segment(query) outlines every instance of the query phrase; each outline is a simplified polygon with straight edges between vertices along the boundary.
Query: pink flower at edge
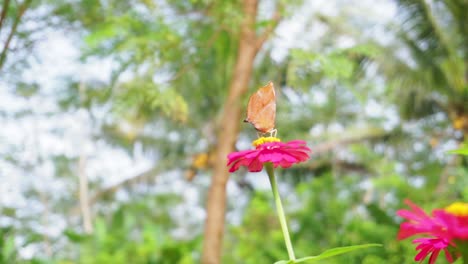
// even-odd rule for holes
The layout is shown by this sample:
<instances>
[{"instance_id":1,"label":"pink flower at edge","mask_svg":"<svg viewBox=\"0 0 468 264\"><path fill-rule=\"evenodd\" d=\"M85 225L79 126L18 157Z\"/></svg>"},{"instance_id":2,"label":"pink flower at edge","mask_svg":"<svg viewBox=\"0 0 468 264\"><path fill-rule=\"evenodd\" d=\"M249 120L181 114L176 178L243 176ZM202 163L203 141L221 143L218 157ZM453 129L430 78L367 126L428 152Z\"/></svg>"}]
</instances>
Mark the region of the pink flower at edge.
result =
<instances>
[{"instance_id":1,"label":"pink flower at edge","mask_svg":"<svg viewBox=\"0 0 468 264\"><path fill-rule=\"evenodd\" d=\"M434 264L441 250L445 251L445 256L448 262L451 263L453 262L453 258L450 253L448 249L449 244L450 244L448 240L439 238L421 238L413 240L413 244L419 244L415 249L421 251L415 256L414 261L423 261L429 254L430 256L428 263L430 264Z\"/></svg>"},{"instance_id":2,"label":"pink flower at edge","mask_svg":"<svg viewBox=\"0 0 468 264\"><path fill-rule=\"evenodd\" d=\"M445 226L449 227L447 230L448 235L451 239L464 240L468 240L468 216L457 216L449 213L444 210L437 209L433 211L434 218L438 219L443 222Z\"/></svg>"},{"instance_id":3,"label":"pink flower at edge","mask_svg":"<svg viewBox=\"0 0 468 264\"><path fill-rule=\"evenodd\" d=\"M268 142L257 145L255 150L246 150L237 152L233 152L228 155L228 161L227 166L230 166L229 172L233 172L237 170L242 166L247 167L250 172L258 172L262 170L264 163L271 162L275 168L279 166L287 168L296 163L300 163L309 159L309 154L311 150L306 146L306 142L301 140L294 140L285 143L281 142Z\"/></svg>"},{"instance_id":4,"label":"pink flower at edge","mask_svg":"<svg viewBox=\"0 0 468 264\"><path fill-rule=\"evenodd\" d=\"M403 209L397 211L397 215L409 221L401 223L399 232L397 237L401 240L419 234L423 234L439 236L445 236L446 225L441 221L428 215L419 207L415 204L408 200L405 200L405 203L413 210L409 210Z\"/></svg>"},{"instance_id":5,"label":"pink flower at edge","mask_svg":"<svg viewBox=\"0 0 468 264\"><path fill-rule=\"evenodd\" d=\"M457 202L444 209L437 209L433 210L431 215L426 214L422 209L410 201L405 199L405 203L410 206L411 210L398 210L397 214L408 221L401 223L398 235L398 239L404 239L416 235L422 235L424 237L413 240L413 243L418 244L416 248L419 252L415 257L415 261L422 261L429 255L429 264L435 263L436 260L442 249L445 253L445 256L448 262L452 263L457 258L463 255L464 246L468 241L468 203ZM451 254L450 248L454 250Z\"/></svg>"}]
</instances>

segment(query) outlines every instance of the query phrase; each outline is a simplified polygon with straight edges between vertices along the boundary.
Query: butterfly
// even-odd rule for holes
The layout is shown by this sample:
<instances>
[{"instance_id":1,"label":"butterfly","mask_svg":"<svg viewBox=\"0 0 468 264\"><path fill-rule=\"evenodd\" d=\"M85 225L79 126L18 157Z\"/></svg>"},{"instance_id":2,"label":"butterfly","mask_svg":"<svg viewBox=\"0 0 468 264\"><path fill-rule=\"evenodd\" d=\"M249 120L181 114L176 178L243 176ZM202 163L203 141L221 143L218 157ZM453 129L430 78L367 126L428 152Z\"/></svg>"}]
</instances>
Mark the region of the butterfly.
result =
<instances>
[{"instance_id":1,"label":"butterfly","mask_svg":"<svg viewBox=\"0 0 468 264\"><path fill-rule=\"evenodd\" d=\"M247 118L243 121L249 123L253 125L257 131L263 134L269 133L273 137L276 132L275 126L276 106L276 98L274 86L271 80L268 84L258 89L255 93L251 95L248 102L247 111Z\"/></svg>"}]
</instances>

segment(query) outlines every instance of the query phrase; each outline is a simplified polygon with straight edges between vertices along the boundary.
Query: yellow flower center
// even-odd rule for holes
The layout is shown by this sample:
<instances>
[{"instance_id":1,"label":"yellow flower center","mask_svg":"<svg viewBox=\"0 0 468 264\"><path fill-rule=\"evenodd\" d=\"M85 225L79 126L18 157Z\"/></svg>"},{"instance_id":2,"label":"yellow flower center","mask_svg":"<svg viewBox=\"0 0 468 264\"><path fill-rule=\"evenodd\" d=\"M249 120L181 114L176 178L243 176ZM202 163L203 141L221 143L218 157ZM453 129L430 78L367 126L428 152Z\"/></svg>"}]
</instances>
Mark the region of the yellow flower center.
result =
<instances>
[{"instance_id":1,"label":"yellow flower center","mask_svg":"<svg viewBox=\"0 0 468 264\"><path fill-rule=\"evenodd\" d=\"M456 216L468 216L468 203L458 202L456 202L447 207L445 209L446 212Z\"/></svg>"},{"instance_id":2,"label":"yellow flower center","mask_svg":"<svg viewBox=\"0 0 468 264\"><path fill-rule=\"evenodd\" d=\"M282 141L278 138L274 137L269 136L271 137L261 137L253 141L252 144L254 147L258 147L260 145L266 143L274 142L278 142Z\"/></svg>"}]
</instances>

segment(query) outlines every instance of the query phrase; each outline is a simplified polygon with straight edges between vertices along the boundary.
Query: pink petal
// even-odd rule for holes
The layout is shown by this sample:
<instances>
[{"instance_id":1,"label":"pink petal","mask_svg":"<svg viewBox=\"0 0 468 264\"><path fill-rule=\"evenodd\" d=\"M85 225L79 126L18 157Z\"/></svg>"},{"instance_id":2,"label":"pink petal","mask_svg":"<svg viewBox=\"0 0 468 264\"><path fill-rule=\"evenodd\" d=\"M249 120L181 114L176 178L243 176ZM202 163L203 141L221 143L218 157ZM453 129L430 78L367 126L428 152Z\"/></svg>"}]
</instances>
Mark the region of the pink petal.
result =
<instances>
[{"instance_id":1,"label":"pink petal","mask_svg":"<svg viewBox=\"0 0 468 264\"><path fill-rule=\"evenodd\" d=\"M254 159L258 156L259 152L250 150L248 151L244 151L243 155L233 155L236 159L233 158L229 160L228 165L232 164L232 166L229 170L229 172L233 172L238 170L241 166L247 166L247 168L251 164L253 159ZM228 157L229 159L229 154Z\"/></svg>"},{"instance_id":2,"label":"pink petal","mask_svg":"<svg viewBox=\"0 0 468 264\"><path fill-rule=\"evenodd\" d=\"M410 221L409 222L405 222L400 225L400 229L398 235L398 239L404 239L411 236L418 234L430 234L434 236L439 236L447 239L446 232L447 226L439 219L435 217L431 217L425 213L422 209L418 207L409 200L404 201L410 206L412 210L398 210L396 214Z\"/></svg>"},{"instance_id":3,"label":"pink petal","mask_svg":"<svg viewBox=\"0 0 468 264\"><path fill-rule=\"evenodd\" d=\"M253 158L248 166L248 170L251 172L258 172L262 170L263 168L263 163L258 160L260 159L256 158L254 160Z\"/></svg>"},{"instance_id":4,"label":"pink petal","mask_svg":"<svg viewBox=\"0 0 468 264\"><path fill-rule=\"evenodd\" d=\"M286 161L283 161L278 164L277 165L281 166L283 168L288 168L292 166L294 164Z\"/></svg>"},{"instance_id":5,"label":"pink petal","mask_svg":"<svg viewBox=\"0 0 468 264\"><path fill-rule=\"evenodd\" d=\"M241 166L248 166L250 164L250 160L248 159L238 159L238 160L234 162L232 166L230 167L229 172L233 172L238 170L240 167Z\"/></svg>"},{"instance_id":6,"label":"pink petal","mask_svg":"<svg viewBox=\"0 0 468 264\"><path fill-rule=\"evenodd\" d=\"M447 231L448 238L452 238L464 240L468 240L468 217L463 216L459 216L453 215L442 210L434 210L433 213L434 217L439 220L440 224L444 226Z\"/></svg>"},{"instance_id":7,"label":"pink petal","mask_svg":"<svg viewBox=\"0 0 468 264\"><path fill-rule=\"evenodd\" d=\"M445 256L447 260L449 263L453 263L454 260L451 254L447 248L444 249L445 255Z\"/></svg>"},{"instance_id":8,"label":"pink petal","mask_svg":"<svg viewBox=\"0 0 468 264\"><path fill-rule=\"evenodd\" d=\"M424 245L421 249L420 247L421 251L415 256L414 260L416 261L420 261L425 259L430 252L431 254L431 247L426 245Z\"/></svg>"},{"instance_id":9,"label":"pink petal","mask_svg":"<svg viewBox=\"0 0 468 264\"><path fill-rule=\"evenodd\" d=\"M229 154L228 153L227 159L228 157L228 166L232 163L236 161L238 159L244 158L247 154L254 152L256 152L256 150L246 150L238 152L233 152Z\"/></svg>"},{"instance_id":10,"label":"pink petal","mask_svg":"<svg viewBox=\"0 0 468 264\"><path fill-rule=\"evenodd\" d=\"M274 167L280 166L284 168L288 168L294 164L305 161L310 158L308 154L311 150L306 146L306 142L301 140L294 140L285 143L281 142L270 142L259 145L255 150L248 150L230 153L227 157L228 159L227 165L231 166L228 171L233 172L237 170L242 166L248 167L248 170L252 172L257 172L263 170L263 163L268 162L273 163Z\"/></svg>"},{"instance_id":11,"label":"pink petal","mask_svg":"<svg viewBox=\"0 0 468 264\"><path fill-rule=\"evenodd\" d=\"M412 208L414 212L421 217L425 218L429 218L429 216L419 207L415 204L410 201L411 200L405 199L405 203Z\"/></svg>"},{"instance_id":12,"label":"pink petal","mask_svg":"<svg viewBox=\"0 0 468 264\"><path fill-rule=\"evenodd\" d=\"M446 251L449 244L448 240L443 239L439 238L421 238L413 240L413 243L419 243L419 244L416 248L416 250L421 250L415 257L415 261L420 261L424 260L427 256L427 255L431 254L429 261L430 264L436 263L435 262L441 250L442 250ZM446 259L447 257L447 252L446 254Z\"/></svg>"},{"instance_id":13,"label":"pink petal","mask_svg":"<svg viewBox=\"0 0 468 264\"><path fill-rule=\"evenodd\" d=\"M406 222L400 224L400 228L397 237L400 240L405 239L414 235L422 233L420 229L418 229L414 228L412 224Z\"/></svg>"},{"instance_id":14,"label":"pink petal","mask_svg":"<svg viewBox=\"0 0 468 264\"><path fill-rule=\"evenodd\" d=\"M436 248L431 255L429 259L429 264L431 264L435 263L440 252L440 249L437 250Z\"/></svg>"}]
</instances>

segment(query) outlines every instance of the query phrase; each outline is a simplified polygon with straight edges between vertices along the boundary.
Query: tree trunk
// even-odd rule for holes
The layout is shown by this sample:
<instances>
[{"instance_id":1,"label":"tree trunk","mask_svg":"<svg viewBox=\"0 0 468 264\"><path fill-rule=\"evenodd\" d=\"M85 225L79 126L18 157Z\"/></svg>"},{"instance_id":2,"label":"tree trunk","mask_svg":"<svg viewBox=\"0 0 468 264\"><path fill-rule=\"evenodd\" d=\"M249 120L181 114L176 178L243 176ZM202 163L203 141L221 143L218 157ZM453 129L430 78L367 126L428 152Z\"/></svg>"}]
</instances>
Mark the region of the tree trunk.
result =
<instances>
[{"instance_id":1,"label":"tree trunk","mask_svg":"<svg viewBox=\"0 0 468 264\"><path fill-rule=\"evenodd\" d=\"M80 155L78 163L79 185L79 199L82 218L83 224L83 229L85 234L92 234L93 230L89 200L88 183L88 178L85 171L86 165L86 155L83 149Z\"/></svg>"},{"instance_id":2,"label":"tree trunk","mask_svg":"<svg viewBox=\"0 0 468 264\"><path fill-rule=\"evenodd\" d=\"M15 34L17 34L17 28L20 23L22 18L32 1L33 0L25 0L18 8L18 13L14 19L10 32L8 35L7 39L6 39L0 54L0 70L2 69L5 64L7 56L10 46L10 44ZM0 29L2 29L6 14L7 14L8 10L7 10L9 3L9 1L5 1L2 6L3 6L2 11L0 15Z\"/></svg>"},{"instance_id":3,"label":"tree trunk","mask_svg":"<svg viewBox=\"0 0 468 264\"><path fill-rule=\"evenodd\" d=\"M84 233L89 234L93 233L92 218L90 204L89 195L88 176L86 173L86 152L85 148L86 144L86 140L89 136L89 129L82 135L81 142L81 149L78 164L79 191L79 202L82 219L83 223L83 227ZM86 87L84 82L80 80L79 88L79 92L80 102L83 104L86 92ZM82 121L82 125L85 127L86 121Z\"/></svg>"},{"instance_id":4,"label":"tree trunk","mask_svg":"<svg viewBox=\"0 0 468 264\"><path fill-rule=\"evenodd\" d=\"M205 224L205 228L202 258L202 263L207 264L216 264L220 263L222 248L222 240L224 229L226 205L226 186L229 176L226 164L228 153L232 152L239 132L241 121L242 106L240 99L247 91L252 72L254 59L258 50L255 29L255 25L257 10L257 0L243 0L243 9L244 15L241 27L240 38L238 53L232 78L230 84L228 97L225 103L220 126L217 134L218 142L216 149L216 161L214 167L211 185L209 191L207 203L207 218Z\"/></svg>"}]
</instances>

